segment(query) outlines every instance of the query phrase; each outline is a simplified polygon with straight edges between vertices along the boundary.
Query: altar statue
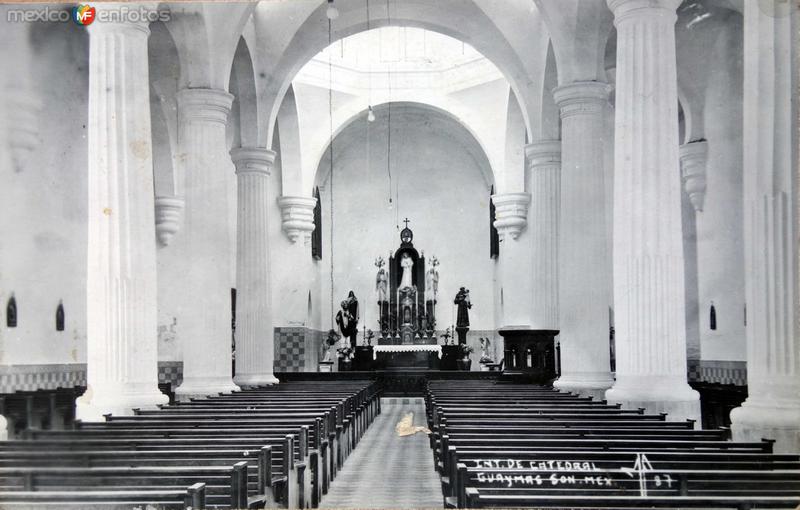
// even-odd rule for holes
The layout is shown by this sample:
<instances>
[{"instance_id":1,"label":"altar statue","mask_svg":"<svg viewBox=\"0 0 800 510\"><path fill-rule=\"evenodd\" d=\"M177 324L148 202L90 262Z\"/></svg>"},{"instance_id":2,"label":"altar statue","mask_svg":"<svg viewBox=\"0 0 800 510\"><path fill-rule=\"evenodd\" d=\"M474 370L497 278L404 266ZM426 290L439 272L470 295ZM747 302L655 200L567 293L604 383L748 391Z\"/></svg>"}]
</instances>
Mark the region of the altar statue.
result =
<instances>
[{"instance_id":1,"label":"altar statue","mask_svg":"<svg viewBox=\"0 0 800 510\"><path fill-rule=\"evenodd\" d=\"M438 294L438 290L439 274L435 267L435 263L436 259L434 258L432 263L432 267L428 271L426 275L426 289L428 293L429 300L435 300Z\"/></svg>"},{"instance_id":2,"label":"altar statue","mask_svg":"<svg viewBox=\"0 0 800 510\"><path fill-rule=\"evenodd\" d=\"M382 303L388 301L388 276L387 272L383 266L385 261L380 256L375 262L376 267L378 267L378 271L376 275L376 281L375 285L376 295L378 303Z\"/></svg>"},{"instance_id":3,"label":"altar statue","mask_svg":"<svg viewBox=\"0 0 800 510\"><path fill-rule=\"evenodd\" d=\"M464 327L468 328L470 326L468 309L472 307L469 294L469 290L461 286L454 300L454 304L457 305L457 315L456 326L457 328Z\"/></svg>"},{"instance_id":4,"label":"altar statue","mask_svg":"<svg viewBox=\"0 0 800 510\"><path fill-rule=\"evenodd\" d=\"M350 291L347 299L341 302L341 309L336 316L336 322L343 336L349 338L351 347L355 348L357 341L358 323L359 317L358 302L353 291Z\"/></svg>"},{"instance_id":5,"label":"altar statue","mask_svg":"<svg viewBox=\"0 0 800 510\"><path fill-rule=\"evenodd\" d=\"M468 311L472 306L469 295L469 290L464 287L461 287L454 299L454 304L457 305L456 329L459 344L466 344L466 336L470 326L469 319L469 313Z\"/></svg>"},{"instance_id":6,"label":"altar statue","mask_svg":"<svg viewBox=\"0 0 800 510\"><path fill-rule=\"evenodd\" d=\"M402 269L402 276L399 288L401 290L405 288L413 288L413 273L412 268L414 263L407 253L403 253L401 260L400 265Z\"/></svg>"}]
</instances>

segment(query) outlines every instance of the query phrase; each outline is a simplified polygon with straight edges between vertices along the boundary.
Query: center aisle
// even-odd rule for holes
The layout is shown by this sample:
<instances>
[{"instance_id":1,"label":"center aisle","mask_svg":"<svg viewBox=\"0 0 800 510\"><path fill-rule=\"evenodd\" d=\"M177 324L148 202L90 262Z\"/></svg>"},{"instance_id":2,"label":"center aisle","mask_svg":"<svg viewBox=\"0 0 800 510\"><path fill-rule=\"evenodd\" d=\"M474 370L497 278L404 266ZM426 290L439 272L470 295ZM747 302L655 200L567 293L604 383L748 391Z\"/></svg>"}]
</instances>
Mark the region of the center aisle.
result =
<instances>
[{"instance_id":1,"label":"center aisle","mask_svg":"<svg viewBox=\"0 0 800 510\"><path fill-rule=\"evenodd\" d=\"M414 413L414 425L426 426L423 399L407 399L387 399L383 401L381 414L374 421L347 460L321 502L320 508L442 508L443 501L440 481L435 469L427 435L422 433L399 438L395 431L395 426L409 411ZM386 401L405 401L416 403L390 404Z\"/></svg>"}]
</instances>

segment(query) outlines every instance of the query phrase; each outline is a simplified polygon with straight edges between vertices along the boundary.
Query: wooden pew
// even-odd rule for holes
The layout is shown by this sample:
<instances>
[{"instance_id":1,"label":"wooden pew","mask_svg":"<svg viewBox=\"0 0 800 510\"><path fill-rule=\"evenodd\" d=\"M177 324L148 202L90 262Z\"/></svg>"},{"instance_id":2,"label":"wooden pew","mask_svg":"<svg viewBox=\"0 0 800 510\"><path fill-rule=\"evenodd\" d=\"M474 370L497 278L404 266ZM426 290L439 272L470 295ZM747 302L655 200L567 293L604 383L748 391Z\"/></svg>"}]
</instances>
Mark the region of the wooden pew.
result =
<instances>
[{"instance_id":1,"label":"wooden pew","mask_svg":"<svg viewBox=\"0 0 800 510\"><path fill-rule=\"evenodd\" d=\"M133 416L119 417L110 416L102 423L75 423L75 430L55 431L29 430L27 435L32 441L14 441L0 447L0 466L17 467L32 473L49 468L45 461L57 450L60 459L86 470L113 469L121 464L142 471L149 469L171 470L173 476L155 482L142 475L141 482L173 488L192 473L181 474L180 470L222 469L237 462L246 469L244 481L235 491L232 482L222 486L219 477L210 480L209 498L218 503L221 489L228 488L228 503L244 487L244 502L271 506L306 507L318 505L330 482L366 428L379 411L379 390L374 383L361 381L345 384L303 385L287 384L277 391L274 387L254 389L220 395L154 410L137 410ZM55 477L49 472L48 483L69 483L69 477ZM266 461L259 447L271 451ZM283 433L285 445L276 444ZM29 447L41 440L37 449ZM81 489L78 483L70 489ZM288 401L286 409L280 405Z\"/></svg>"},{"instance_id":2,"label":"wooden pew","mask_svg":"<svg viewBox=\"0 0 800 510\"><path fill-rule=\"evenodd\" d=\"M629 496L558 496L550 495L541 497L522 495L489 495L476 488L467 488L466 493L466 508L506 507L517 508L527 507L542 508L589 508L596 509L605 508L622 509L645 508L694 508L703 509L720 508L740 510L765 509L795 509L800 498L759 496L755 497L737 496L664 496L649 498L633 498Z\"/></svg>"},{"instance_id":3,"label":"wooden pew","mask_svg":"<svg viewBox=\"0 0 800 510\"><path fill-rule=\"evenodd\" d=\"M6 491L0 492L0 505L3 509L12 510L22 510L48 508L63 510L101 509L106 510L119 508L128 510L134 506L145 506L149 505L166 510L181 510L189 508L193 510L202 510L206 509L205 496L205 484L198 483L181 490L142 490L120 491L97 490L59 491Z\"/></svg>"},{"instance_id":4,"label":"wooden pew","mask_svg":"<svg viewBox=\"0 0 800 510\"><path fill-rule=\"evenodd\" d=\"M481 383L455 384L437 381L428 385L426 404L436 461L441 474L446 507L628 508L648 507L717 508L794 508L800 501L800 455L772 455L772 441L730 443L728 430L695 431L693 422L668 422L665 415L646 415L642 409L632 411L540 387Z\"/></svg>"}]
</instances>

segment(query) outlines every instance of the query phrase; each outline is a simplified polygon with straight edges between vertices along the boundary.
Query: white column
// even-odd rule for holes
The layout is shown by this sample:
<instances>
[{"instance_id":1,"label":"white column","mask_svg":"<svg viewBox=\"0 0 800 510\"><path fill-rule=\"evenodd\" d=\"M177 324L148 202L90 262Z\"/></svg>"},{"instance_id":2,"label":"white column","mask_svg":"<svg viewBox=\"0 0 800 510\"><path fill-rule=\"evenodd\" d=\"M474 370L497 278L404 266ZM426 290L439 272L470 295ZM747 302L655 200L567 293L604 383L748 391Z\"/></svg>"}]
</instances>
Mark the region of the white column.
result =
<instances>
[{"instance_id":1,"label":"white column","mask_svg":"<svg viewBox=\"0 0 800 510\"><path fill-rule=\"evenodd\" d=\"M183 382L176 390L176 395L181 398L235 390L231 372L231 267L233 255L230 251L231 235L229 226L228 179L225 172L232 171L230 158L226 150L226 124L234 96L222 90L210 89L183 89L178 94L179 131L178 135L179 159L184 168L186 201L184 235L186 251L189 258L186 262L184 306L191 320L182 327L181 338L183 357Z\"/></svg>"},{"instance_id":2,"label":"white column","mask_svg":"<svg viewBox=\"0 0 800 510\"><path fill-rule=\"evenodd\" d=\"M148 70L148 23L120 23L98 22L89 26L90 47L88 137L87 359L87 390L77 401L76 412L78 418L85 421L102 421L105 413L120 415L131 414L134 407L148 407L168 402L168 398L159 392L157 385L156 244L154 224L154 199Z\"/></svg>"},{"instance_id":3,"label":"white column","mask_svg":"<svg viewBox=\"0 0 800 510\"><path fill-rule=\"evenodd\" d=\"M304 242L309 241L314 228L314 209L316 205L316 198L312 197L294 196L283 196L278 199L278 203L282 213L282 226L283 230L292 242L295 243L302 238Z\"/></svg>"},{"instance_id":4,"label":"white column","mask_svg":"<svg viewBox=\"0 0 800 510\"><path fill-rule=\"evenodd\" d=\"M749 395L744 404L730 413L734 440L757 440L762 437L774 439L776 451L800 453L800 330L800 282L798 268L798 252L800 213L798 209L798 106L793 97L798 88L797 57L799 12L793 2L745 2L744 31L744 134L745 266L747 309L747 362Z\"/></svg>"},{"instance_id":5,"label":"white column","mask_svg":"<svg viewBox=\"0 0 800 510\"><path fill-rule=\"evenodd\" d=\"M501 330L510 327L530 329L531 324L530 279L526 278L530 270L530 249L522 235L527 225L528 209L531 199L530 194L517 192L493 195L492 200L495 205L496 217L494 225L498 232L501 242L500 256L502 261L500 267L504 298Z\"/></svg>"},{"instance_id":6,"label":"white column","mask_svg":"<svg viewBox=\"0 0 800 510\"><path fill-rule=\"evenodd\" d=\"M574 82L554 89L554 98L559 107L562 121L562 159L560 184L559 241L559 315L562 375L554 385L561 390L599 397L612 385L613 381L610 371L609 332L609 306L611 302L609 275L611 268L607 250L605 211L605 186L603 154L604 117L610 86L599 82Z\"/></svg>"},{"instance_id":7,"label":"white column","mask_svg":"<svg viewBox=\"0 0 800 510\"><path fill-rule=\"evenodd\" d=\"M543 140L529 144L525 147L528 170L527 178L531 201L530 220L528 229L530 233L531 266L532 286L531 313L533 329L551 331L554 335L558 330L558 230L561 160L561 140Z\"/></svg>"},{"instance_id":8,"label":"white column","mask_svg":"<svg viewBox=\"0 0 800 510\"><path fill-rule=\"evenodd\" d=\"M236 346L236 373L234 381L239 386L250 386L274 384L280 382L273 376L274 346L274 332L272 316L269 233L268 226L270 205L268 198L269 177L276 155L273 151L262 148L237 148L230 151L236 169L238 194L236 275L237 285L237 311L235 340Z\"/></svg>"},{"instance_id":9,"label":"white column","mask_svg":"<svg viewBox=\"0 0 800 510\"><path fill-rule=\"evenodd\" d=\"M675 31L676 9L681 0L607 0L614 14L617 34L614 229L614 289L616 329L617 379L613 388L606 392L607 400L633 407L644 407L650 412L667 412L671 420L700 419L699 395L686 383L686 342L684 276L684 259L682 243L681 181L678 157L678 130Z\"/></svg>"}]
</instances>

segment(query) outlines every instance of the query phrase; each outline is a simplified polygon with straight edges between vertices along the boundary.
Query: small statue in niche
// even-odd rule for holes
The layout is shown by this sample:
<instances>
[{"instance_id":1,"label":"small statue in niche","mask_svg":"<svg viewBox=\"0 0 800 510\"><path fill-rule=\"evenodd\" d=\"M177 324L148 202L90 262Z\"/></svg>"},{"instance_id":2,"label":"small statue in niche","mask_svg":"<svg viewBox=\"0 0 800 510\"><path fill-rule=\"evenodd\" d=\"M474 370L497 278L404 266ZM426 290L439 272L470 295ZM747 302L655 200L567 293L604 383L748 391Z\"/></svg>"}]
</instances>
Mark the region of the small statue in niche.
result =
<instances>
[{"instance_id":1,"label":"small statue in niche","mask_svg":"<svg viewBox=\"0 0 800 510\"><path fill-rule=\"evenodd\" d=\"M375 287L377 300L379 304L388 301L388 275L386 269L383 267L385 263L383 258L379 257L375 262L375 265L378 269L376 276L376 282Z\"/></svg>"},{"instance_id":2,"label":"small statue in niche","mask_svg":"<svg viewBox=\"0 0 800 510\"><path fill-rule=\"evenodd\" d=\"M493 357L489 355L489 349L491 345L491 341L487 338L480 337L481 357L478 363L483 363L487 364L494 363Z\"/></svg>"},{"instance_id":3,"label":"small statue in niche","mask_svg":"<svg viewBox=\"0 0 800 510\"><path fill-rule=\"evenodd\" d=\"M403 253L401 258L400 265L402 269L402 274L401 281L399 287L400 290L408 288L413 288L413 272L412 270L414 263L411 257L407 253Z\"/></svg>"}]
</instances>

